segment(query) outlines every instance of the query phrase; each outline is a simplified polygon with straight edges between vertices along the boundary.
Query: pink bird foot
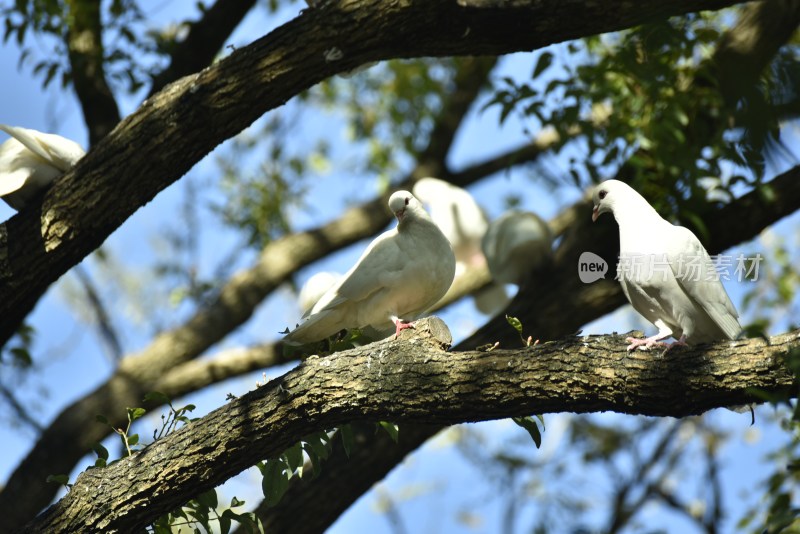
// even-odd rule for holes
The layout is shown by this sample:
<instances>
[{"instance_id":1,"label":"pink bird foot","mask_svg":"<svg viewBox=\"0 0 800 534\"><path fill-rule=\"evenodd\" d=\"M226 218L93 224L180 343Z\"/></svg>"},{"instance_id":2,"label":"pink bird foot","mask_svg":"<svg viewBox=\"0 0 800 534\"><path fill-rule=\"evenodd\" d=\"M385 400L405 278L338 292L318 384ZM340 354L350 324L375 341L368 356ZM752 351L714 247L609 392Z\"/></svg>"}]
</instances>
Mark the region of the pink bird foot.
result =
<instances>
[{"instance_id":1,"label":"pink bird foot","mask_svg":"<svg viewBox=\"0 0 800 534\"><path fill-rule=\"evenodd\" d=\"M672 343L668 345L664 353L665 354L671 350L676 347L687 347L688 345L685 340L685 335L682 335L679 339Z\"/></svg>"},{"instance_id":2,"label":"pink bird foot","mask_svg":"<svg viewBox=\"0 0 800 534\"><path fill-rule=\"evenodd\" d=\"M396 324L395 340L401 331L405 329L414 329L413 322L404 323L401 319L395 319L392 321Z\"/></svg>"},{"instance_id":3,"label":"pink bird foot","mask_svg":"<svg viewBox=\"0 0 800 534\"><path fill-rule=\"evenodd\" d=\"M647 338L641 339L630 337L626 337L626 342L630 343L627 348L627 351L631 351L637 348L644 350L648 350L655 346L665 346L665 343L659 341L658 334Z\"/></svg>"}]
</instances>

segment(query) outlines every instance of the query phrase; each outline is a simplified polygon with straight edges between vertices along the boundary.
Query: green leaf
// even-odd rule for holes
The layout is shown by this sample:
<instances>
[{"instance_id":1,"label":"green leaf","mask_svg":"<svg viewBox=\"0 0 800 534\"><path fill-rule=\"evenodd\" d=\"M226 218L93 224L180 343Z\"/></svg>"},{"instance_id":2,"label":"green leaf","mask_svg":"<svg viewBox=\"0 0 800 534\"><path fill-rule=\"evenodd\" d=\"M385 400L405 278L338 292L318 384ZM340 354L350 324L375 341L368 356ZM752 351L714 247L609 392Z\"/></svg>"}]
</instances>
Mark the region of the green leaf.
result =
<instances>
[{"instance_id":1,"label":"green leaf","mask_svg":"<svg viewBox=\"0 0 800 534\"><path fill-rule=\"evenodd\" d=\"M388 422L382 421L378 423L389 435L394 442L397 443L399 438L399 428L396 424Z\"/></svg>"},{"instance_id":2,"label":"green leaf","mask_svg":"<svg viewBox=\"0 0 800 534\"><path fill-rule=\"evenodd\" d=\"M95 451L99 459L106 460L109 458L109 453L107 449L100 443L97 442L92 445L92 449Z\"/></svg>"},{"instance_id":3,"label":"green leaf","mask_svg":"<svg viewBox=\"0 0 800 534\"><path fill-rule=\"evenodd\" d=\"M48 475L45 482L52 482L56 483L60 485L69 486L69 475Z\"/></svg>"},{"instance_id":4,"label":"green leaf","mask_svg":"<svg viewBox=\"0 0 800 534\"><path fill-rule=\"evenodd\" d=\"M139 435L137 434L133 434L128 437L127 442L129 446L133 446L139 443Z\"/></svg>"},{"instance_id":5,"label":"green leaf","mask_svg":"<svg viewBox=\"0 0 800 534\"><path fill-rule=\"evenodd\" d=\"M146 410L142 408L127 408L128 415L128 419L132 422L136 420L146 414Z\"/></svg>"},{"instance_id":6,"label":"green leaf","mask_svg":"<svg viewBox=\"0 0 800 534\"><path fill-rule=\"evenodd\" d=\"M341 435L343 447L346 455L349 459L354 442L353 431L351 425L347 424L340 427L339 431Z\"/></svg>"},{"instance_id":7,"label":"green leaf","mask_svg":"<svg viewBox=\"0 0 800 534\"><path fill-rule=\"evenodd\" d=\"M329 450L327 446L327 434L324 432L317 432L319 433L312 434L308 436L303 440L320 459L324 460L328 458L329 454ZM307 446L305 450L308 450Z\"/></svg>"},{"instance_id":8,"label":"green leaf","mask_svg":"<svg viewBox=\"0 0 800 534\"><path fill-rule=\"evenodd\" d=\"M550 52L545 52L540 55L533 72L532 78L536 78L545 70L550 67L553 61L553 54Z\"/></svg>"},{"instance_id":9,"label":"green leaf","mask_svg":"<svg viewBox=\"0 0 800 534\"><path fill-rule=\"evenodd\" d=\"M101 415L96 415L95 418L96 421L102 424L109 425L110 427L110 424L108 420L105 416Z\"/></svg>"},{"instance_id":10,"label":"green leaf","mask_svg":"<svg viewBox=\"0 0 800 534\"><path fill-rule=\"evenodd\" d=\"M162 393L157 391L153 391L145 394L143 398L143 402L152 402L158 404L168 404L172 401L168 396Z\"/></svg>"},{"instance_id":11,"label":"green leaf","mask_svg":"<svg viewBox=\"0 0 800 534\"><path fill-rule=\"evenodd\" d=\"M288 488L288 476L285 474L288 466L281 460L274 460L272 459L267 461L266 466L262 480L262 490L265 498L265 502L268 507L274 506L280 502L280 500Z\"/></svg>"},{"instance_id":12,"label":"green leaf","mask_svg":"<svg viewBox=\"0 0 800 534\"><path fill-rule=\"evenodd\" d=\"M230 531L232 521L230 516L223 513L219 518L220 530L221 534L228 534ZM224 512L230 512L228 509Z\"/></svg>"},{"instance_id":13,"label":"green leaf","mask_svg":"<svg viewBox=\"0 0 800 534\"><path fill-rule=\"evenodd\" d=\"M505 317L508 323L509 323L521 336L523 327L521 322L518 318L509 316L510 315L506 315Z\"/></svg>"},{"instance_id":14,"label":"green leaf","mask_svg":"<svg viewBox=\"0 0 800 534\"><path fill-rule=\"evenodd\" d=\"M212 489L199 495L197 498L197 500L200 504L209 509L216 509L218 502L216 490L212 488Z\"/></svg>"},{"instance_id":15,"label":"green leaf","mask_svg":"<svg viewBox=\"0 0 800 534\"><path fill-rule=\"evenodd\" d=\"M299 469L300 471L299 475L302 476L302 470L304 458L303 457L302 442L297 442L297 443L285 451L283 455L290 471L293 472Z\"/></svg>"},{"instance_id":16,"label":"green leaf","mask_svg":"<svg viewBox=\"0 0 800 534\"><path fill-rule=\"evenodd\" d=\"M536 423L532 417L515 417L511 419L515 423L526 430L530 435L534 442L537 448L540 448L542 439L540 431Z\"/></svg>"}]
</instances>

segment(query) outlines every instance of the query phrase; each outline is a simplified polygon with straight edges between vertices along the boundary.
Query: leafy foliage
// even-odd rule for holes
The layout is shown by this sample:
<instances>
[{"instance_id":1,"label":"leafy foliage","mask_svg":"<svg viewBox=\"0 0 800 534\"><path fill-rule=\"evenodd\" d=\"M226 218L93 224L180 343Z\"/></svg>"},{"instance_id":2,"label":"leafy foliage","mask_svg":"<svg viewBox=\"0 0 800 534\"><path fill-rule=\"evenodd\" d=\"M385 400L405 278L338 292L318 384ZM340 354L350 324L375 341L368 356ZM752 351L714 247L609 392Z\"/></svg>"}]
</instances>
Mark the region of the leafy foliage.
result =
<instances>
[{"instance_id":1,"label":"leafy foliage","mask_svg":"<svg viewBox=\"0 0 800 534\"><path fill-rule=\"evenodd\" d=\"M230 532L233 521L239 524L245 533L263 533L264 529L260 521L254 513L239 513L232 510L247 504L234 496L229 505L220 512L216 489L212 489L190 500L179 508L158 518L146 530L158 534L170 534L184 526L192 527L194 532L199 532L198 527L202 527L206 532ZM161 427L153 430L153 442L165 437L192 420L186 414L192 412L196 407L191 404L176 408L169 397L162 392L148 392L143 399L145 403L166 404L169 408L167 414L161 414ZM127 457L147 446L139 441L139 435L130 433L132 424L146 414L145 408L127 408L128 423L125 429L117 428L110 424L106 416L99 415L95 417L97 421L110 427L120 437ZM101 443L94 443L93 449L97 455L94 467L101 468L117 461L108 462L109 452ZM67 477L63 475L51 476L47 480L69 486ZM212 528L212 524L218 525L218 529Z\"/></svg>"}]
</instances>

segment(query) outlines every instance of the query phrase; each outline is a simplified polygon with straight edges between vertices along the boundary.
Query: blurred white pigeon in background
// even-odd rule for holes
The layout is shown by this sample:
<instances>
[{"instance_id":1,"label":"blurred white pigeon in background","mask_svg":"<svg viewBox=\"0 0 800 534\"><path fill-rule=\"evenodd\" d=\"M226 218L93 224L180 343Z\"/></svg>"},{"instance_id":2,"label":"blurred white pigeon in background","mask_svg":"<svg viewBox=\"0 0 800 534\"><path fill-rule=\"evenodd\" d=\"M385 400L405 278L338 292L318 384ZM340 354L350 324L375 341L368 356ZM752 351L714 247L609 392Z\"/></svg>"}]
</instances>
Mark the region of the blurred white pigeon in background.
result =
<instances>
[{"instance_id":1,"label":"blurred white pigeon in background","mask_svg":"<svg viewBox=\"0 0 800 534\"><path fill-rule=\"evenodd\" d=\"M411 325L407 322L434 305L449 289L455 275L455 259L450 243L416 198L408 191L396 191L387 203L399 222L396 227L382 234L372 241L353 268L316 303L307 315L307 319L283 339L287 344L302 344L324 339L343 329L368 328L383 332L395 325L395 334Z\"/></svg>"},{"instance_id":2,"label":"blurred white pigeon in background","mask_svg":"<svg viewBox=\"0 0 800 534\"><path fill-rule=\"evenodd\" d=\"M481 266L487 263L481 249L481 240L488 227L488 218L469 192L440 179L428 177L417 181L413 188L414 195L430 209L431 217L451 243L456 259L456 278L464 273L469 266ZM485 315L493 315L507 304L509 300L504 287L498 284L490 284L474 293L473 297L476 308Z\"/></svg>"},{"instance_id":3,"label":"blurred white pigeon in background","mask_svg":"<svg viewBox=\"0 0 800 534\"><path fill-rule=\"evenodd\" d=\"M413 193L422 203L427 205L430 211L430 216L451 243L457 263L463 264L460 269L467 265L481 265L484 261L481 251L481 240L488 227L488 219L482 210L468 191L440 179L427 177L419 180L413 185Z\"/></svg>"},{"instance_id":4,"label":"blurred white pigeon in background","mask_svg":"<svg viewBox=\"0 0 800 534\"><path fill-rule=\"evenodd\" d=\"M307 313L322 296L342 278L341 273L323 271L315 274L308 279L302 287L298 296L298 304L302 312Z\"/></svg>"},{"instance_id":5,"label":"blurred white pigeon in background","mask_svg":"<svg viewBox=\"0 0 800 534\"><path fill-rule=\"evenodd\" d=\"M620 262L617 273L623 290L633 308L658 328L658 334L644 339L627 338L629 351L639 347L644 350L658 344L660 340L672 336L678 339L678 344L711 342L716 340L737 338L741 331L737 312L720 281L710 257L696 236L686 228L674 225L663 219L641 195L625 183L615 180L608 180L598 185L593 192L593 222L606 211L613 214L619 226L620 244Z\"/></svg>"},{"instance_id":6,"label":"blurred white pigeon in background","mask_svg":"<svg viewBox=\"0 0 800 534\"><path fill-rule=\"evenodd\" d=\"M500 283L520 285L532 272L552 260L552 237L547 223L534 213L515 210L509 210L491 223L482 241L482 248L490 271L494 280Z\"/></svg>"},{"instance_id":7,"label":"blurred white pigeon in background","mask_svg":"<svg viewBox=\"0 0 800 534\"><path fill-rule=\"evenodd\" d=\"M59 176L63 174L85 155L84 150L75 142L57 135L44 133L31 129L9 126L0 124L0 129L13 137L0 145L0 197L17 211L22 210L29 201Z\"/></svg>"}]
</instances>

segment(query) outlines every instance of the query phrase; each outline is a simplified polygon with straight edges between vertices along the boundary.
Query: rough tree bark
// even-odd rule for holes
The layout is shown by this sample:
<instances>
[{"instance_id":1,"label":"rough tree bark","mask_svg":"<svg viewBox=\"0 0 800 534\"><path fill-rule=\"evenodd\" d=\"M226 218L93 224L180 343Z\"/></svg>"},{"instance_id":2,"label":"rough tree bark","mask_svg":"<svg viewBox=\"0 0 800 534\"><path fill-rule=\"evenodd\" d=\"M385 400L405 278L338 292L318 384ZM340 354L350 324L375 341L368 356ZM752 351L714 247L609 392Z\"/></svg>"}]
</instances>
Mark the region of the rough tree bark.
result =
<instances>
[{"instance_id":1,"label":"rough tree bark","mask_svg":"<svg viewBox=\"0 0 800 534\"><path fill-rule=\"evenodd\" d=\"M5 343L51 283L100 245L129 216L180 177L218 144L242 130L264 113L280 105L303 90L336 73L347 71L367 62L402 57L498 54L527 50L578 37L626 28L643 22L704 9L717 9L737 3L731 0L648 0L634 3L618 0L600 3L577 0L524 1L507 8L463 6L455 2L422 0L387 2L380 0L344 0L304 11L297 18L197 74L180 79L151 98L96 145L79 164L46 193L41 204L36 203L0 226L0 314L5 318L0 326L0 345ZM336 49L344 54L339 60L330 59Z\"/></svg>"},{"instance_id":2,"label":"rough tree bark","mask_svg":"<svg viewBox=\"0 0 800 534\"><path fill-rule=\"evenodd\" d=\"M431 318L418 322L416 329L391 339L320 358L312 356L286 374L212 412L132 456L103 469L91 469L81 474L68 494L25 528L24 532L133 532L192 497L221 483L264 458L274 457L309 433L350 422L392 421L441 425L544 413L614 411L619 413L680 417L702 413L713 408L760 401L753 389L773 394L794 395L794 377L784 359L791 351L800 351L800 330L771 338L734 341L672 351L668 354L627 352L620 336L571 337L524 349L483 352L446 352L449 334L439 319Z\"/></svg>"}]
</instances>

